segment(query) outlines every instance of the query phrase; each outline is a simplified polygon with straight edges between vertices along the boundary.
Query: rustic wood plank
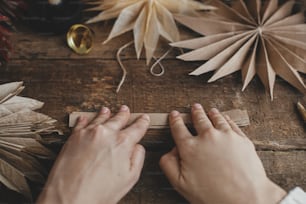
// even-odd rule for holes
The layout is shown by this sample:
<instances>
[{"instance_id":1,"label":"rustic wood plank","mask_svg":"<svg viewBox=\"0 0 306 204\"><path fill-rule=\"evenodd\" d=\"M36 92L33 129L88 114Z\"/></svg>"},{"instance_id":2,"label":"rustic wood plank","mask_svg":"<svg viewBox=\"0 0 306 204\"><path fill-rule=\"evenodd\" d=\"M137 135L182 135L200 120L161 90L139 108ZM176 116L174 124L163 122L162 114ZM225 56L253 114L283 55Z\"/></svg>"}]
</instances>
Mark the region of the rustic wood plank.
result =
<instances>
[{"instance_id":1,"label":"rustic wood plank","mask_svg":"<svg viewBox=\"0 0 306 204\"><path fill-rule=\"evenodd\" d=\"M268 94L264 92L262 86L256 78L245 92L241 92L240 74L227 77L213 84L208 84L204 81L210 76L192 77L187 75L189 71L193 69L195 63L182 63L176 60L167 60L167 70L165 75L161 77L154 77L149 74L144 61L128 60L123 61L130 68L127 80L119 94L115 93L116 86L119 81L120 73L117 63L113 60L55 60L51 61L45 60L15 60L5 69L1 70L0 82L24 80L27 87L23 94L46 102L43 112L48 114L60 121L60 127L67 132L68 114L74 111L96 111L102 106L108 106L115 112L122 103L130 106L132 112L169 112L174 109L184 112L189 112L191 103L198 102L203 104L206 109L216 107L223 111L238 108L248 110L252 125L244 129L251 139L265 143L284 145L290 147L289 149L298 149L305 146L305 129L295 107L295 103L302 95L278 78L275 89L275 100L271 102ZM161 143L167 145L160 134L152 144ZM145 143L150 143L152 138L145 138ZM274 144L273 149L277 149Z\"/></svg>"}]
</instances>

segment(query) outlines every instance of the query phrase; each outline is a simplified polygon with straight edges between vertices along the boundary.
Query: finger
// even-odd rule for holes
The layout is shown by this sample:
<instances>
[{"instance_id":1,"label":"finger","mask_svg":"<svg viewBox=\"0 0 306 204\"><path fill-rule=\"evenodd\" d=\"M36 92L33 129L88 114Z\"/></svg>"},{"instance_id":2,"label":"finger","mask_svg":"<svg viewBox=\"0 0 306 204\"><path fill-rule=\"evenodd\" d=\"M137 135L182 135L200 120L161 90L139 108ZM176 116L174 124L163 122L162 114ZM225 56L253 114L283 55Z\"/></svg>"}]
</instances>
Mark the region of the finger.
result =
<instances>
[{"instance_id":1,"label":"finger","mask_svg":"<svg viewBox=\"0 0 306 204\"><path fill-rule=\"evenodd\" d=\"M90 123L88 127L90 128L91 127L97 127L95 126L100 125L102 124L109 119L111 114L110 110L106 107L103 107L100 111L99 113L94 120Z\"/></svg>"},{"instance_id":2,"label":"finger","mask_svg":"<svg viewBox=\"0 0 306 204\"><path fill-rule=\"evenodd\" d=\"M144 114L135 121L134 123L124 130L122 132L125 137L128 137L127 142L128 140L130 144L135 144L139 142L143 137L148 129L150 124L150 118L148 115Z\"/></svg>"},{"instance_id":3,"label":"finger","mask_svg":"<svg viewBox=\"0 0 306 204\"><path fill-rule=\"evenodd\" d=\"M172 111L169 118L171 131L173 137L176 144L176 145L180 146L182 141L189 138L193 138L191 134L184 123L184 122L178 111Z\"/></svg>"},{"instance_id":4,"label":"finger","mask_svg":"<svg viewBox=\"0 0 306 204\"><path fill-rule=\"evenodd\" d=\"M231 128L229 124L222 114L215 108L214 108L209 112L209 116L215 128L221 130L230 130Z\"/></svg>"},{"instance_id":5,"label":"finger","mask_svg":"<svg viewBox=\"0 0 306 204\"><path fill-rule=\"evenodd\" d=\"M80 116L77 121L77 123L73 131L77 131L82 129L86 127L88 123L88 121L87 117L83 116Z\"/></svg>"},{"instance_id":6,"label":"finger","mask_svg":"<svg viewBox=\"0 0 306 204\"><path fill-rule=\"evenodd\" d=\"M178 154L176 148L173 148L170 152L162 156L159 163L160 167L165 174L166 176L169 180L171 184L175 187L178 185L180 174L180 167Z\"/></svg>"},{"instance_id":7,"label":"finger","mask_svg":"<svg viewBox=\"0 0 306 204\"><path fill-rule=\"evenodd\" d=\"M122 105L118 113L113 117L107 121L104 125L112 129L116 130L120 130L126 126L128 121L130 117L130 111L128 106L124 105Z\"/></svg>"},{"instance_id":8,"label":"finger","mask_svg":"<svg viewBox=\"0 0 306 204\"><path fill-rule=\"evenodd\" d=\"M225 115L225 119L226 119L233 130L234 131L238 134L245 137L246 135L244 133L232 119L227 115Z\"/></svg>"},{"instance_id":9,"label":"finger","mask_svg":"<svg viewBox=\"0 0 306 204\"><path fill-rule=\"evenodd\" d=\"M139 178L140 174L144 164L145 156L145 150L143 146L138 144L137 144L134 149L132 153L131 162L131 172L134 176L135 180L135 183Z\"/></svg>"},{"instance_id":10,"label":"finger","mask_svg":"<svg viewBox=\"0 0 306 204\"><path fill-rule=\"evenodd\" d=\"M193 124L198 134L200 134L210 129L214 128L213 124L211 122L205 112L202 106L203 105L198 104L194 104L192 108L192 116Z\"/></svg>"}]
</instances>

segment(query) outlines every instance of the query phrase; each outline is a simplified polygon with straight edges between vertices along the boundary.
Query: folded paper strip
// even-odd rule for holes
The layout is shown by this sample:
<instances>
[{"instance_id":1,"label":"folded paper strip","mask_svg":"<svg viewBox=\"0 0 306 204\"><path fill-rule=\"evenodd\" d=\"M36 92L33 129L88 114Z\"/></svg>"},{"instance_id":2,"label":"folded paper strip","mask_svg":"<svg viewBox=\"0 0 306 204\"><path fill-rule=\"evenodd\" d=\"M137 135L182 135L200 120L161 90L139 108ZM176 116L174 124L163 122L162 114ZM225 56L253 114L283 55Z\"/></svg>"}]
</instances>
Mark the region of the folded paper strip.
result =
<instances>
[{"instance_id":1,"label":"folded paper strip","mask_svg":"<svg viewBox=\"0 0 306 204\"><path fill-rule=\"evenodd\" d=\"M169 128L168 114L166 113L147 113L150 117L150 125L149 129L165 129ZM228 115L237 125L242 127L250 125L250 120L248 114L246 110L234 109L235 110L230 110L222 113L225 115ZM78 118L81 116L85 116L90 121L96 117L97 113L91 112L74 112L70 114L69 119L69 127L74 127ZM191 114L182 113L181 115L186 125L191 126L192 124ZM129 122L128 120L128 124L130 124L143 114L141 113L132 113Z\"/></svg>"}]
</instances>

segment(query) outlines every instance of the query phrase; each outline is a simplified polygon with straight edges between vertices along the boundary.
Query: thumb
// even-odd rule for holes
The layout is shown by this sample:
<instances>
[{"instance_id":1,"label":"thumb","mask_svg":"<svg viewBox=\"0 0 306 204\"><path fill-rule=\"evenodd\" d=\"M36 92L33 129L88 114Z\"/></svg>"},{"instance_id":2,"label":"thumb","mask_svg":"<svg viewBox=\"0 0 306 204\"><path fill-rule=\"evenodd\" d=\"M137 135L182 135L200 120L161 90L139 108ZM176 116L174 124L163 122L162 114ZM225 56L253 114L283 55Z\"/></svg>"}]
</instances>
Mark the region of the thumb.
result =
<instances>
[{"instance_id":1,"label":"thumb","mask_svg":"<svg viewBox=\"0 0 306 204\"><path fill-rule=\"evenodd\" d=\"M180 175L180 171L179 156L177 150L177 148L175 147L168 153L162 156L159 163L161 168L170 182L174 187L177 187L178 185Z\"/></svg>"},{"instance_id":2,"label":"thumb","mask_svg":"<svg viewBox=\"0 0 306 204\"><path fill-rule=\"evenodd\" d=\"M145 156L145 150L143 146L137 143L132 153L131 160L131 172L135 177L136 182L139 179L142 168L143 168Z\"/></svg>"}]
</instances>

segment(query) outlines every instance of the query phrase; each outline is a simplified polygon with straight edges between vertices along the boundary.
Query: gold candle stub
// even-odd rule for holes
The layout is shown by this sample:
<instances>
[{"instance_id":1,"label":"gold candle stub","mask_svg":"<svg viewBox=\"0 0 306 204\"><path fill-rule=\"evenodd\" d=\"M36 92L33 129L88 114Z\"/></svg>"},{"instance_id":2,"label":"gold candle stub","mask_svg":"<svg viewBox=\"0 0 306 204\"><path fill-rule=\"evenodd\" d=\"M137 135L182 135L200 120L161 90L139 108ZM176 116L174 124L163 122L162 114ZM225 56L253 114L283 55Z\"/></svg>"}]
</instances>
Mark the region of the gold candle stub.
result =
<instances>
[{"instance_id":1,"label":"gold candle stub","mask_svg":"<svg viewBox=\"0 0 306 204\"><path fill-rule=\"evenodd\" d=\"M81 24L72 25L67 34L67 42L69 47L78 54L82 54L81 55L89 53L92 47L93 43L93 38L94 34L92 30L86 26Z\"/></svg>"}]
</instances>

